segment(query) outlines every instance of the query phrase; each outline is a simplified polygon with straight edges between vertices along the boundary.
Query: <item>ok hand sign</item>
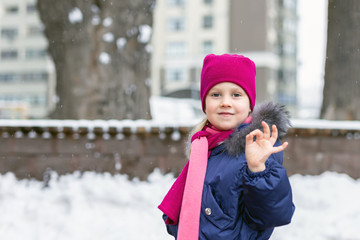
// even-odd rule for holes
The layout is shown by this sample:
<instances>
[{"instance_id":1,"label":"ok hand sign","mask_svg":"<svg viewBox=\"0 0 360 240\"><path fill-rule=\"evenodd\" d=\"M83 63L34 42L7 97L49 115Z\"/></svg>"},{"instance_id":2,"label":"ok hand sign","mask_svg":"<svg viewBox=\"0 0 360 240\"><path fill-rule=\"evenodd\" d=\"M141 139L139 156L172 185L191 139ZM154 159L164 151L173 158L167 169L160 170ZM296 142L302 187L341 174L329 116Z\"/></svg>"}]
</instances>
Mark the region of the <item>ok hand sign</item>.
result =
<instances>
[{"instance_id":1,"label":"ok hand sign","mask_svg":"<svg viewBox=\"0 0 360 240\"><path fill-rule=\"evenodd\" d=\"M265 168L265 163L268 158L271 154L279 152L284 150L288 146L288 142L284 142L281 146L273 147L278 137L278 131L276 126L272 124L272 134L270 133L270 129L267 123L266 124L263 120L261 124L262 124L264 131L257 129L249 133L246 137L245 154L249 170L253 172L257 172L264 171L266 167Z\"/></svg>"}]
</instances>

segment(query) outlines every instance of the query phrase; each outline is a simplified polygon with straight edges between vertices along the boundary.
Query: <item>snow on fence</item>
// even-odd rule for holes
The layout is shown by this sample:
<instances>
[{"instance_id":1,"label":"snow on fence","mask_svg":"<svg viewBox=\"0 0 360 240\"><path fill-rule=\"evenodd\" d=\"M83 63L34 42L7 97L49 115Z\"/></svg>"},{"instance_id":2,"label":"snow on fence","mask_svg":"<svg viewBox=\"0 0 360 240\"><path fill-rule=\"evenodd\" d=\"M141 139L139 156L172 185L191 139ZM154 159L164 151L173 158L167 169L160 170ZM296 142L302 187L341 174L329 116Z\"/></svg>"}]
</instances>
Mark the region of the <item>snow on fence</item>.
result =
<instances>
[{"instance_id":1,"label":"snow on fence","mask_svg":"<svg viewBox=\"0 0 360 240\"><path fill-rule=\"evenodd\" d=\"M130 177L138 177L144 180L155 168L159 168L162 172L173 172L178 175L187 160L185 151L188 134L195 122L166 122L139 120L135 121L126 120L122 121L112 120L0 120L0 173L13 172L20 178L32 178L41 179L46 178L46 173L53 170L61 174L70 173L76 171L91 171L129 174ZM346 173L355 178L360 178L360 122L313 120L297 120L292 120L293 126L284 140L289 141L289 147L286 149L284 163L290 175L297 173L304 174L319 174L328 170Z\"/></svg>"}]
</instances>

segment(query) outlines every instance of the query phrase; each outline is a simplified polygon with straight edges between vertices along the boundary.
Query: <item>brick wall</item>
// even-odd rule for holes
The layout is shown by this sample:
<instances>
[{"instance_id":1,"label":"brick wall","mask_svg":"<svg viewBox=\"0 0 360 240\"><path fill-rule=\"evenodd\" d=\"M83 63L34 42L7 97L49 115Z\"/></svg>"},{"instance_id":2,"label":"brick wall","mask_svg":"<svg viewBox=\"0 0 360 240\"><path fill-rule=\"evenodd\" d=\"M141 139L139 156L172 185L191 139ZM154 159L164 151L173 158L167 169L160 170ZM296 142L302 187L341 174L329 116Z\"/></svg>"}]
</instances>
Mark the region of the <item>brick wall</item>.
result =
<instances>
[{"instance_id":1,"label":"brick wall","mask_svg":"<svg viewBox=\"0 0 360 240\"><path fill-rule=\"evenodd\" d=\"M134 126L118 128L110 126L106 128L98 127L64 127L38 126L27 123L26 126L0 125L0 173L11 171L19 178L30 178L43 179L46 172L53 170L61 174L71 173L75 171L92 171L128 174L131 177L138 177L144 180L155 168L159 168L163 172L173 172L178 175L186 161L185 153L187 136L191 127L187 126L181 127ZM297 173L304 174L319 174L328 170L346 173L355 178L360 178L360 129L351 130L293 127L284 140L288 141L289 145L285 152L284 164L290 175Z\"/></svg>"},{"instance_id":2,"label":"brick wall","mask_svg":"<svg viewBox=\"0 0 360 240\"><path fill-rule=\"evenodd\" d=\"M284 164L289 174L296 174L294 173L317 175L325 171L334 171L342 173L346 173L354 178L360 178L360 130L345 130L311 129L292 129L286 138L289 143L288 147L285 151L285 157Z\"/></svg>"}]
</instances>

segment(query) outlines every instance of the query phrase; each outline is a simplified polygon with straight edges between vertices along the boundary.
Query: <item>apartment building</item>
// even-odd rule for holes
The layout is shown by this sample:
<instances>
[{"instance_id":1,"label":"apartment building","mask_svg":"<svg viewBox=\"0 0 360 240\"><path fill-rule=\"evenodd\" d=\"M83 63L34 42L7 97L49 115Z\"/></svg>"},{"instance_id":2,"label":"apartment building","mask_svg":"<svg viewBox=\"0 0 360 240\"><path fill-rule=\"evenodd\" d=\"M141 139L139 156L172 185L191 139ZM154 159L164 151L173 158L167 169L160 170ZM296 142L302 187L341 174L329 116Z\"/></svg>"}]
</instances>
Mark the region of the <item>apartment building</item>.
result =
<instances>
[{"instance_id":1,"label":"apartment building","mask_svg":"<svg viewBox=\"0 0 360 240\"><path fill-rule=\"evenodd\" d=\"M297 64L296 57L296 26L297 22L296 9L296 0L177 0L157 0L155 9L152 44L153 48L152 65L152 94L157 95L179 97L189 97L194 98L199 97L199 84L202 62L205 55L209 53L219 54L224 53L235 53L247 56L254 60L257 67L257 103L266 100L273 100L287 105L293 116L296 116L296 68Z\"/></svg>"},{"instance_id":2,"label":"apartment building","mask_svg":"<svg viewBox=\"0 0 360 240\"><path fill-rule=\"evenodd\" d=\"M41 21L40 21L36 7L36 0L1 0L0 5L0 118L45 118L54 106L55 86L55 70L52 62L47 55L47 41L43 34Z\"/></svg>"}]
</instances>

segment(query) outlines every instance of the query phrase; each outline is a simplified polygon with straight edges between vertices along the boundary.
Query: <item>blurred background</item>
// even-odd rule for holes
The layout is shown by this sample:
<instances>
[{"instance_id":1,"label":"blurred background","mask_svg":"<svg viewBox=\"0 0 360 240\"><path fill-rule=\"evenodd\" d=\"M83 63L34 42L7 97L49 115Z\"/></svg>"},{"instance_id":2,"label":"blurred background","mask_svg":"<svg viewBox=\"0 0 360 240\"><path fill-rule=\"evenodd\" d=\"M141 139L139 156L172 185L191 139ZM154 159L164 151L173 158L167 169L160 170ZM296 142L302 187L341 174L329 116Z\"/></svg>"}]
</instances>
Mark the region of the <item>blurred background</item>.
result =
<instances>
[{"instance_id":1,"label":"blurred background","mask_svg":"<svg viewBox=\"0 0 360 240\"><path fill-rule=\"evenodd\" d=\"M236 53L245 55L253 59L257 67L257 83L258 101L271 100L287 105L293 118L319 118L323 92L327 20L327 0L315 1L278 0L260 1L234 0L199 0L193 1L175 0L140 1L117 4L107 1L67 1L58 6L49 1L21 0L0 0L0 53L0 118L9 119L78 118L130 119L151 117L143 102L150 98L157 97L199 99L199 84L202 61L206 54ZM109 114L110 110L125 104L142 110L148 114ZM124 64L130 66L132 61L145 65L129 73L120 69ZM150 89L139 97L135 96L134 91L143 91L136 81L142 81ZM144 101L130 100L120 95L126 95L135 99L143 97ZM85 104L98 109L98 113L92 113ZM192 107L197 114L201 114L201 110ZM78 114L71 113L70 108L75 108ZM142 76L135 76L139 71L143 72Z\"/></svg>"}]
</instances>

